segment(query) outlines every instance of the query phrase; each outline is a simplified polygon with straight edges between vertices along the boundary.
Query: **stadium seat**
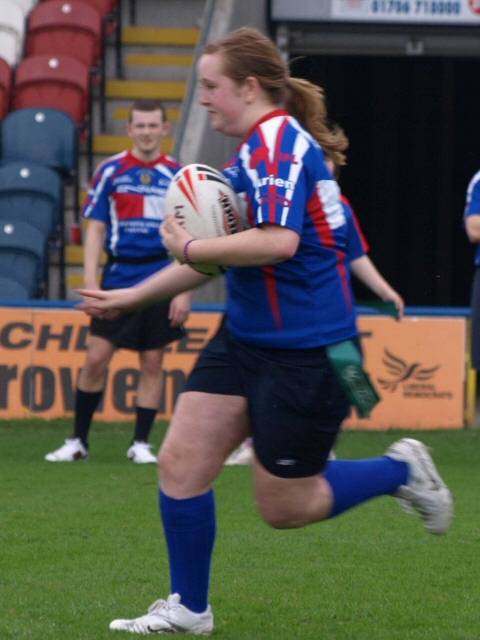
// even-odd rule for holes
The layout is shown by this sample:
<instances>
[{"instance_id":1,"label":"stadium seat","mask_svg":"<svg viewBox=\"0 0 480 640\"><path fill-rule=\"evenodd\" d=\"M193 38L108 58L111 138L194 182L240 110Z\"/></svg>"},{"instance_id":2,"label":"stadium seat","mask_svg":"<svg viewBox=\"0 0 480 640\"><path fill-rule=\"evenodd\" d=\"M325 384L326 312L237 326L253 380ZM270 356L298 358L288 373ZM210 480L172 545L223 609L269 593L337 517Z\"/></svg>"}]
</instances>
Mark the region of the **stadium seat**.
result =
<instances>
[{"instance_id":1,"label":"stadium seat","mask_svg":"<svg viewBox=\"0 0 480 640\"><path fill-rule=\"evenodd\" d=\"M52 56L43 54L25 58L19 64L16 71L13 89L12 108L16 109L34 107L58 109L67 113L79 125L83 125L88 118L90 97L89 75L87 66L72 57L66 56Z\"/></svg>"},{"instance_id":2,"label":"stadium seat","mask_svg":"<svg viewBox=\"0 0 480 640\"><path fill-rule=\"evenodd\" d=\"M102 20L104 37L113 33L115 34L116 73L118 77L123 77L123 69L121 52L122 46L121 38L122 36L122 17L120 0L76 0L92 7L97 10ZM42 3L51 2L55 0L41 0Z\"/></svg>"},{"instance_id":3,"label":"stadium seat","mask_svg":"<svg viewBox=\"0 0 480 640\"><path fill-rule=\"evenodd\" d=\"M24 39L25 22L23 13L21 9L14 0L1 0L0 23L0 55L9 65L14 66L19 60L22 54Z\"/></svg>"},{"instance_id":4,"label":"stadium seat","mask_svg":"<svg viewBox=\"0 0 480 640\"><path fill-rule=\"evenodd\" d=\"M27 17L30 12L35 5L37 4L37 0L13 0L13 1L21 10L24 17Z\"/></svg>"},{"instance_id":5,"label":"stadium seat","mask_svg":"<svg viewBox=\"0 0 480 640\"><path fill-rule=\"evenodd\" d=\"M105 104L106 82L106 74L104 50L104 37L102 19L98 11L82 0L52 0L36 5L29 16L25 47L26 56L33 56L43 54L56 55L65 55L75 58L89 67L90 72L95 83L99 85L102 123L102 129L105 129L106 108Z\"/></svg>"},{"instance_id":6,"label":"stadium seat","mask_svg":"<svg viewBox=\"0 0 480 640\"><path fill-rule=\"evenodd\" d=\"M45 246L48 239L55 231L60 221L63 196L62 182L58 174L50 168L30 163L15 162L0 167L0 223L6 220L27 222L38 230L43 235Z\"/></svg>"},{"instance_id":7,"label":"stadium seat","mask_svg":"<svg viewBox=\"0 0 480 640\"><path fill-rule=\"evenodd\" d=\"M114 12L116 8L119 4L119 0L78 0L93 7L99 12L102 17ZM40 0L40 3L43 4L47 2L51 2L56 0Z\"/></svg>"},{"instance_id":8,"label":"stadium seat","mask_svg":"<svg viewBox=\"0 0 480 640\"><path fill-rule=\"evenodd\" d=\"M1 156L2 162L27 161L45 165L61 172L66 175L71 175L77 171L78 159L78 128L69 115L57 109L25 108L10 112L5 118L1 125Z\"/></svg>"},{"instance_id":9,"label":"stadium seat","mask_svg":"<svg viewBox=\"0 0 480 640\"><path fill-rule=\"evenodd\" d=\"M98 66L103 53L102 21L98 11L81 0L51 0L36 6L31 12L29 16L25 50L27 56L43 54L66 55L74 57L90 67Z\"/></svg>"},{"instance_id":10,"label":"stadium seat","mask_svg":"<svg viewBox=\"0 0 480 640\"><path fill-rule=\"evenodd\" d=\"M12 70L9 64L4 59L0 57L0 121L4 118L9 109L12 81Z\"/></svg>"},{"instance_id":11,"label":"stadium seat","mask_svg":"<svg viewBox=\"0 0 480 640\"><path fill-rule=\"evenodd\" d=\"M17 161L35 163L49 167L57 171L64 181L72 182L74 187L73 199L74 203L74 219L78 222L80 215L79 205L80 197L78 163L79 154L78 135L78 128L70 117L65 113L59 110L30 108L17 110L9 113L1 124L1 163L9 163ZM60 214L59 225L59 241L60 294L62 298L65 290L65 278L64 247L65 237L64 218Z\"/></svg>"},{"instance_id":12,"label":"stadium seat","mask_svg":"<svg viewBox=\"0 0 480 640\"><path fill-rule=\"evenodd\" d=\"M21 61L17 68L12 93L12 106L13 110L32 107L56 109L67 113L81 129L81 133L86 134L88 162L91 168L93 155L92 143L90 85L88 67L74 58L67 56L59 56L39 55L28 57Z\"/></svg>"},{"instance_id":13,"label":"stadium seat","mask_svg":"<svg viewBox=\"0 0 480 640\"><path fill-rule=\"evenodd\" d=\"M45 266L45 252L43 236L36 228L26 222L3 220L0 224L0 277L11 278L14 273L15 278L27 291L29 297L37 297L40 293L44 282Z\"/></svg>"},{"instance_id":14,"label":"stadium seat","mask_svg":"<svg viewBox=\"0 0 480 640\"><path fill-rule=\"evenodd\" d=\"M17 56L16 44L15 40L8 35L4 33L0 26L0 59L3 59L9 66L13 66L16 64Z\"/></svg>"},{"instance_id":15,"label":"stadium seat","mask_svg":"<svg viewBox=\"0 0 480 640\"><path fill-rule=\"evenodd\" d=\"M13 275L10 277L0 276L0 300L27 300L29 297L29 293L26 287L16 280Z\"/></svg>"}]
</instances>

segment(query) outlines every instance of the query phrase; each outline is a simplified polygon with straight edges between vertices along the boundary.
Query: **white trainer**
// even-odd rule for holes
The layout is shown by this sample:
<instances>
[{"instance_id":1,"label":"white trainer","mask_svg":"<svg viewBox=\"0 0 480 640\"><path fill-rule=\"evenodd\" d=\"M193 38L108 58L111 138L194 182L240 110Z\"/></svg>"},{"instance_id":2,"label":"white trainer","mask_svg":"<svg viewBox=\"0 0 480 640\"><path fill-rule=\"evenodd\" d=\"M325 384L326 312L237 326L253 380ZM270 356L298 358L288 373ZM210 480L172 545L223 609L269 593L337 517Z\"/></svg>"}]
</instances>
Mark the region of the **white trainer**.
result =
<instances>
[{"instance_id":1,"label":"white trainer","mask_svg":"<svg viewBox=\"0 0 480 640\"><path fill-rule=\"evenodd\" d=\"M224 464L228 466L241 465L251 465L254 456L253 447L249 439L247 439L236 449L234 450L226 460Z\"/></svg>"},{"instance_id":2,"label":"white trainer","mask_svg":"<svg viewBox=\"0 0 480 640\"><path fill-rule=\"evenodd\" d=\"M409 467L409 472L407 484L400 487L395 495L398 499L402 508L409 513L414 510L420 514L428 531L435 534L441 534L446 532L450 526L453 518L453 501L451 493L439 474L426 446L418 440L408 438L404 438L391 445L384 455L400 461L406 462Z\"/></svg>"},{"instance_id":3,"label":"white trainer","mask_svg":"<svg viewBox=\"0 0 480 640\"><path fill-rule=\"evenodd\" d=\"M140 634L152 634L190 633L196 635L209 635L213 629L213 613L209 605L204 613L194 613L181 604L179 594L172 594L165 600L159 599L150 606L146 615L132 619L117 619L112 621L109 626L110 630L125 631Z\"/></svg>"},{"instance_id":4,"label":"white trainer","mask_svg":"<svg viewBox=\"0 0 480 640\"><path fill-rule=\"evenodd\" d=\"M86 460L88 457L88 451L79 438L72 438L70 439L66 439L64 444L56 450L45 455L45 460L52 462L71 462L79 460Z\"/></svg>"},{"instance_id":5,"label":"white trainer","mask_svg":"<svg viewBox=\"0 0 480 640\"><path fill-rule=\"evenodd\" d=\"M141 442L135 441L132 445L127 452L127 458L135 463L140 464L147 464L151 463L156 464L158 459L153 454L151 450L151 445L146 442Z\"/></svg>"}]
</instances>

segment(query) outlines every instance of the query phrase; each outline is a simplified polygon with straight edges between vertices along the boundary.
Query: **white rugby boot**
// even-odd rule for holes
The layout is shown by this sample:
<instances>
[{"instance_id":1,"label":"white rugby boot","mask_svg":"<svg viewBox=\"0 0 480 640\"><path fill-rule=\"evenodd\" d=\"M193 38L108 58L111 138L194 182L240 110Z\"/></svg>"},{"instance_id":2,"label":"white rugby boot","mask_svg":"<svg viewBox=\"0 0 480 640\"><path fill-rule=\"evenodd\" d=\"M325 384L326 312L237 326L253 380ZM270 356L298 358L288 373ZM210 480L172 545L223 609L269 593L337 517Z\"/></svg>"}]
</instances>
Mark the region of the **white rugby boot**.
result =
<instances>
[{"instance_id":1,"label":"white rugby boot","mask_svg":"<svg viewBox=\"0 0 480 640\"><path fill-rule=\"evenodd\" d=\"M409 469L407 483L399 488L395 495L398 499L402 508L408 512L415 511L419 513L424 522L425 527L430 533L441 534L446 532L450 526L453 518L453 501L451 493L439 474L427 448L424 444L417 440L409 438L404 438L391 445L384 455L388 457L407 463Z\"/></svg>"},{"instance_id":2,"label":"white rugby boot","mask_svg":"<svg viewBox=\"0 0 480 640\"><path fill-rule=\"evenodd\" d=\"M79 438L72 438L70 439L66 439L64 444L56 450L45 455L45 460L51 462L71 462L79 460L86 460L88 457L88 451Z\"/></svg>"},{"instance_id":3,"label":"white rugby boot","mask_svg":"<svg viewBox=\"0 0 480 640\"><path fill-rule=\"evenodd\" d=\"M224 464L227 466L244 465L249 465L252 463L254 455L253 448L250 439L246 439L237 449L234 450L226 460Z\"/></svg>"},{"instance_id":4,"label":"white rugby boot","mask_svg":"<svg viewBox=\"0 0 480 640\"><path fill-rule=\"evenodd\" d=\"M151 450L151 444L145 442L141 442L135 441L127 451L127 458L135 463L140 464L150 464L148 463L157 464L157 458L153 454Z\"/></svg>"},{"instance_id":5,"label":"white rugby boot","mask_svg":"<svg viewBox=\"0 0 480 640\"><path fill-rule=\"evenodd\" d=\"M181 604L179 594L170 594L167 600L159 599L149 607L147 614L133 619L117 619L112 621L109 626L110 630L125 631L140 634L158 634L187 633L197 635L209 635L213 629L213 614L209 605L204 613L194 613Z\"/></svg>"}]
</instances>

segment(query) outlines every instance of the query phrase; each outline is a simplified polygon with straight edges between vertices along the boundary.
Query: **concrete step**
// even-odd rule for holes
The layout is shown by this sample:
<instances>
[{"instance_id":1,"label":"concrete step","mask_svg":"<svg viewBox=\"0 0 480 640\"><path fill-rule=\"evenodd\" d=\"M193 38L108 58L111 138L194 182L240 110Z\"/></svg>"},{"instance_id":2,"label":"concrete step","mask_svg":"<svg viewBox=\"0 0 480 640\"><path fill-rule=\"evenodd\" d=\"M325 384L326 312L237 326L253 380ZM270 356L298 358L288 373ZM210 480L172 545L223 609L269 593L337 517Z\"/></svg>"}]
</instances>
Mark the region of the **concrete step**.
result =
<instances>
[{"instance_id":1,"label":"concrete step","mask_svg":"<svg viewBox=\"0 0 480 640\"><path fill-rule=\"evenodd\" d=\"M164 101L182 101L186 92L186 82L182 81L166 81L144 80L123 80L113 79L106 82L106 95L107 99L113 99L117 98L124 99L158 99Z\"/></svg>"},{"instance_id":2,"label":"concrete step","mask_svg":"<svg viewBox=\"0 0 480 640\"><path fill-rule=\"evenodd\" d=\"M128 136L101 134L94 136L93 147L95 157L96 156L108 156L116 154L126 149L131 149L132 141ZM174 139L169 137L164 139L162 143L162 151L169 154L172 152L174 145Z\"/></svg>"},{"instance_id":3,"label":"concrete step","mask_svg":"<svg viewBox=\"0 0 480 640\"><path fill-rule=\"evenodd\" d=\"M189 53L179 54L163 53L158 51L158 47L152 47L150 52L146 53L139 52L126 54L124 61L124 73L126 79L149 80L153 78L157 81L186 81L191 71L194 59L190 49L186 50Z\"/></svg>"},{"instance_id":4,"label":"concrete step","mask_svg":"<svg viewBox=\"0 0 480 640\"><path fill-rule=\"evenodd\" d=\"M134 26L125 26L122 31L122 45L149 45L166 46L171 45L189 47L195 47L199 38L200 30L195 27L186 28L170 27Z\"/></svg>"},{"instance_id":5,"label":"concrete step","mask_svg":"<svg viewBox=\"0 0 480 640\"><path fill-rule=\"evenodd\" d=\"M84 247L81 245L68 244L65 248L65 261L66 265L75 266L83 266L83 257ZM105 254L102 254L101 265L105 264L106 258Z\"/></svg>"},{"instance_id":6,"label":"concrete step","mask_svg":"<svg viewBox=\"0 0 480 640\"><path fill-rule=\"evenodd\" d=\"M193 26L199 26L206 2L204 0L142 0L136 2L136 24L164 27ZM129 24L129 2L123 2L124 14L124 25Z\"/></svg>"},{"instance_id":7,"label":"concrete step","mask_svg":"<svg viewBox=\"0 0 480 640\"><path fill-rule=\"evenodd\" d=\"M193 63L194 57L192 54L175 54L153 53L128 53L125 57L125 64L128 66L142 66L157 67L161 66L176 67L191 67Z\"/></svg>"},{"instance_id":8,"label":"concrete step","mask_svg":"<svg viewBox=\"0 0 480 640\"><path fill-rule=\"evenodd\" d=\"M66 272L66 288L68 293L67 297L71 299L74 295L73 291L84 286L83 268L79 267L72 267L68 266Z\"/></svg>"}]
</instances>

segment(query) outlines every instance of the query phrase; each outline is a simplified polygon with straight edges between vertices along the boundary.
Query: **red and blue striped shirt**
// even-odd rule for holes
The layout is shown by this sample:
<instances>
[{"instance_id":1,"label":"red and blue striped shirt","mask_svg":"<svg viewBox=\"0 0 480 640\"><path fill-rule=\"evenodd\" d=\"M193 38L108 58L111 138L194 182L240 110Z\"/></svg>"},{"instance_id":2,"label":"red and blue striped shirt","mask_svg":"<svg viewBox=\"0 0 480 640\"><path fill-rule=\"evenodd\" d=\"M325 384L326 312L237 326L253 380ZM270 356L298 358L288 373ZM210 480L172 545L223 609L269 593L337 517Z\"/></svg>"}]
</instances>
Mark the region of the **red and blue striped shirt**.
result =
<instances>
[{"instance_id":1,"label":"red and blue striped shirt","mask_svg":"<svg viewBox=\"0 0 480 640\"><path fill-rule=\"evenodd\" d=\"M284 110L275 110L259 121L247 135L238 148L236 155L224 171L236 192L245 192L249 220L252 225L276 224L295 231L301 237L298 249L293 258L271 266L231 268L226 271L228 289L227 320L231 333L240 340L261 346L279 348L315 348L357 336L356 320L348 266L348 227L338 185L326 167L322 148L299 123Z\"/></svg>"},{"instance_id":2,"label":"red and blue striped shirt","mask_svg":"<svg viewBox=\"0 0 480 640\"><path fill-rule=\"evenodd\" d=\"M126 287L134 285L170 263L159 232L164 216L164 200L167 189L173 177L181 167L179 163L171 157L163 155L148 163L140 161L128 150L108 159L100 165L95 172L83 210L83 217L103 222L106 226L105 251L113 260L105 267L102 284L106 288Z\"/></svg>"}]
</instances>

